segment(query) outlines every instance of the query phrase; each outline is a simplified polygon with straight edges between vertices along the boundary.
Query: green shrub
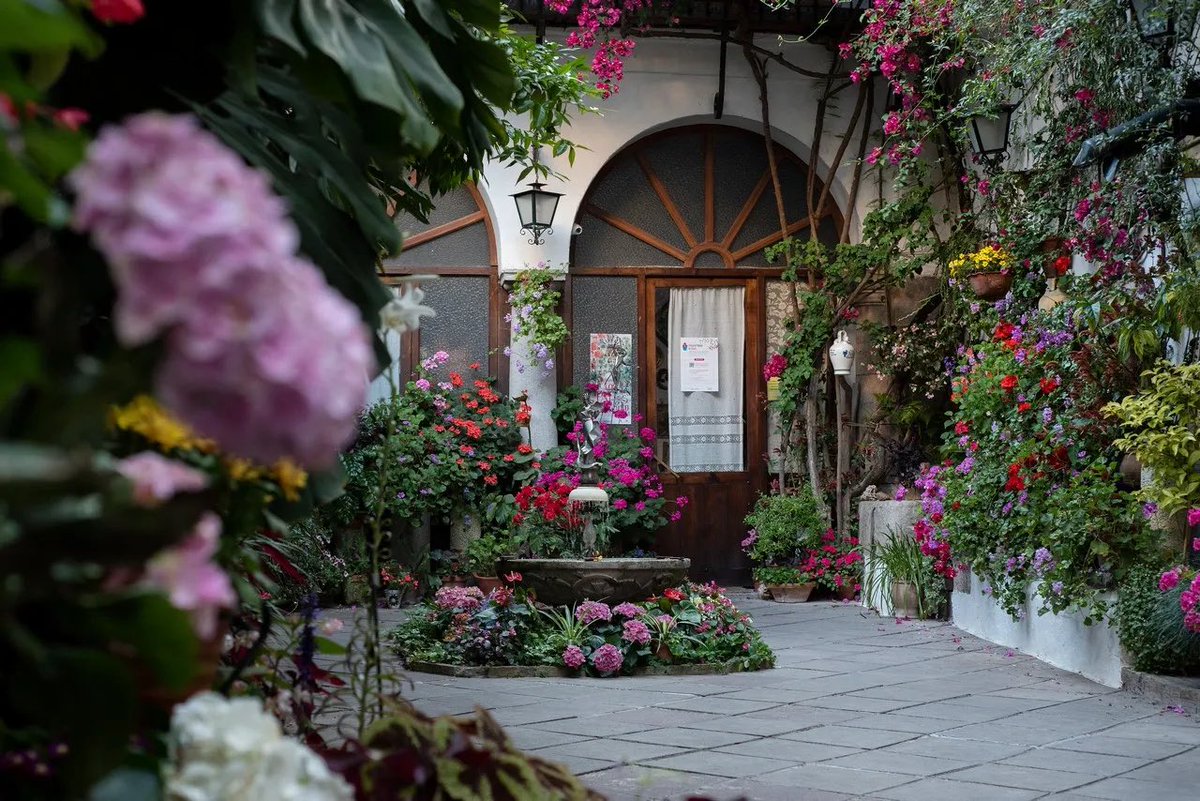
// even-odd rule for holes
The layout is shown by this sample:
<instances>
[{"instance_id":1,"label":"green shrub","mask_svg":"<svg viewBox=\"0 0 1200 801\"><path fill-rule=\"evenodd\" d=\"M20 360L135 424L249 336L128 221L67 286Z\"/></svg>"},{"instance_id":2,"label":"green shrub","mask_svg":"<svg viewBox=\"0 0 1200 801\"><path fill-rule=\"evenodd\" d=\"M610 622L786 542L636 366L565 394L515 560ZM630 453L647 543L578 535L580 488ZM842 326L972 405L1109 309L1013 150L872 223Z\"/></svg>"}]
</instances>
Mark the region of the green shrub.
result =
<instances>
[{"instance_id":1,"label":"green shrub","mask_svg":"<svg viewBox=\"0 0 1200 801\"><path fill-rule=\"evenodd\" d=\"M1154 673L1175 674L1200 672L1200 635L1192 634L1185 629L1179 599L1183 585L1167 592L1159 591L1158 582L1164 567L1150 564L1145 564L1129 569L1121 585L1116 611L1116 622L1121 643L1137 670Z\"/></svg>"},{"instance_id":2,"label":"green shrub","mask_svg":"<svg viewBox=\"0 0 1200 801\"><path fill-rule=\"evenodd\" d=\"M820 537L827 524L810 490L805 487L790 495L763 495L758 498L752 511L744 520L753 532L747 539L746 552L756 564L767 566L789 564L803 557L805 552L819 545Z\"/></svg>"}]
</instances>

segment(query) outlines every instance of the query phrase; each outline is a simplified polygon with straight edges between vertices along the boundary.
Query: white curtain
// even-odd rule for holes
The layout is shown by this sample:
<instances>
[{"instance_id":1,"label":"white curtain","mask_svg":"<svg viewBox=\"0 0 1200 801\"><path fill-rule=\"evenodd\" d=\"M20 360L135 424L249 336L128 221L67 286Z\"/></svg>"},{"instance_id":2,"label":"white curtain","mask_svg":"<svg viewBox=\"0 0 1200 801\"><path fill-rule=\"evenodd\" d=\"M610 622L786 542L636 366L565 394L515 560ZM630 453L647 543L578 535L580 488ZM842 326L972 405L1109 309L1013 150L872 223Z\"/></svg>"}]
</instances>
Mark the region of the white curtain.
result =
<instances>
[{"instance_id":1,"label":"white curtain","mask_svg":"<svg viewBox=\"0 0 1200 801\"><path fill-rule=\"evenodd\" d=\"M669 460L671 469L681 473L694 472L739 472L744 470L743 362L744 358L744 289L740 288L671 288L668 315L669 371ZM681 339L687 337L715 337L718 341L718 392L682 392L680 381L682 366Z\"/></svg>"}]
</instances>

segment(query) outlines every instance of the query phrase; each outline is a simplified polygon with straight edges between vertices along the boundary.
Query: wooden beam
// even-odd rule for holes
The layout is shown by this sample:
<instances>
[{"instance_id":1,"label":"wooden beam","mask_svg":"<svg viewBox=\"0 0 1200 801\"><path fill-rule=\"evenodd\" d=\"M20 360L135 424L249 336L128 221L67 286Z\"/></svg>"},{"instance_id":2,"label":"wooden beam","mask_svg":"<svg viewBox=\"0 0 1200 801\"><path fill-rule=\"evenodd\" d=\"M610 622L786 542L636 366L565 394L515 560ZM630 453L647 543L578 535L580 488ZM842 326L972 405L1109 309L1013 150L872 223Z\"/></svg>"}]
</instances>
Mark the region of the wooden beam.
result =
<instances>
[{"instance_id":1,"label":"wooden beam","mask_svg":"<svg viewBox=\"0 0 1200 801\"><path fill-rule=\"evenodd\" d=\"M686 258L685 252L646 232L634 224L607 212L590 203L585 206L585 211L593 216L642 242L675 258L682 264Z\"/></svg>"},{"instance_id":2,"label":"wooden beam","mask_svg":"<svg viewBox=\"0 0 1200 801\"><path fill-rule=\"evenodd\" d=\"M666 188L653 170L645 156L644 152L640 151L636 155L636 159L650 185L678 229L688 247L692 249L696 244L696 240L685 220L676 205L671 198Z\"/></svg>"},{"instance_id":3,"label":"wooden beam","mask_svg":"<svg viewBox=\"0 0 1200 801\"><path fill-rule=\"evenodd\" d=\"M735 262L740 261L750 255L759 250L782 240L784 235L777 231L772 234L765 237L732 253ZM801 230L808 228L809 222L805 219L790 224L787 229L787 235L789 236Z\"/></svg>"},{"instance_id":4,"label":"wooden beam","mask_svg":"<svg viewBox=\"0 0 1200 801\"><path fill-rule=\"evenodd\" d=\"M763 193L770 182L770 171L765 171L748 197L744 205L732 224L721 243L726 249L730 249L751 213L758 203Z\"/></svg>"},{"instance_id":5,"label":"wooden beam","mask_svg":"<svg viewBox=\"0 0 1200 801\"><path fill-rule=\"evenodd\" d=\"M402 252L455 232L478 222L485 220L486 215L481 209L465 216L437 226L433 227L412 235L405 240Z\"/></svg>"},{"instance_id":6,"label":"wooden beam","mask_svg":"<svg viewBox=\"0 0 1200 801\"><path fill-rule=\"evenodd\" d=\"M715 149L713 139L713 132L711 128L705 132L705 161L704 165L705 199L705 242L715 241L715 188L714 169Z\"/></svg>"}]
</instances>

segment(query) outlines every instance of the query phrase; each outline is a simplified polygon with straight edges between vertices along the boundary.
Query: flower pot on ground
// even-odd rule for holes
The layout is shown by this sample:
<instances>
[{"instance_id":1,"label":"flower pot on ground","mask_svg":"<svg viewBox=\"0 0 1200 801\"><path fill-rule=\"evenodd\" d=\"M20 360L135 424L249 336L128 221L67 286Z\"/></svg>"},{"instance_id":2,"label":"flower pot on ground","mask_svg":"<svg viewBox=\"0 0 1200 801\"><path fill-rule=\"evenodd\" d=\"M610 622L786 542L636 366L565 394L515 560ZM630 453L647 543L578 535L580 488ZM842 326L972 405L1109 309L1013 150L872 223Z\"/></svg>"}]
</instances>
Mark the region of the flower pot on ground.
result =
<instances>
[{"instance_id":1,"label":"flower pot on ground","mask_svg":"<svg viewBox=\"0 0 1200 801\"><path fill-rule=\"evenodd\" d=\"M498 577L497 562L501 556L512 553L516 550L509 537L504 537L492 534L482 536L468 544L466 552L467 569L472 573L476 583L485 594L500 586L501 582Z\"/></svg>"},{"instance_id":2,"label":"flower pot on ground","mask_svg":"<svg viewBox=\"0 0 1200 801\"><path fill-rule=\"evenodd\" d=\"M890 595L893 614L898 617L917 618L922 617L922 608L920 603L917 585L908 581L892 579Z\"/></svg>"},{"instance_id":3,"label":"flower pot on ground","mask_svg":"<svg viewBox=\"0 0 1200 801\"><path fill-rule=\"evenodd\" d=\"M1001 272L987 272L983 273L975 273L969 276L968 280L971 288L975 295L984 300L994 301L1002 299L1008 292L1012 285L1013 277L1011 273Z\"/></svg>"},{"instance_id":4,"label":"flower pot on ground","mask_svg":"<svg viewBox=\"0 0 1200 801\"><path fill-rule=\"evenodd\" d=\"M858 590L853 586L845 585L835 590L837 597L841 600L852 600L857 596Z\"/></svg>"},{"instance_id":5,"label":"flower pot on ground","mask_svg":"<svg viewBox=\"0 0 1200 801\"><path fill-rule=\"evenodd\" d=\"M931 618L937 615L946 593L946 579L935 571L933 559L922 551L920 543L912 534L905 532L893 532L890 539L883 543L873 555L881 565L889 587L888 592L891 602L892 614L900 617Z\"/></svg>"},{"instance_id":6,"label":"flower pot on ground","mask_svg":"<svg viewBox=\"0 0 1200 801\"><path fill-rule=\"evenodd\" d=\"M485 576L478 574L474 574L473 578L477 586L485 595L489 594L496 589L502 586L502 582L498 576Z\"/></svg>"},{"instance_id":7,"label":"flower pot on ground","mask_svg":"<svg viewBox=\"0 0 1200 801\"><path fill-rule=\"evenodd\" d=\"M782 603L800 603L807 602L816 586L816 582L781 584L766 584L773 600Z\"/></svg>"}]
</instances>

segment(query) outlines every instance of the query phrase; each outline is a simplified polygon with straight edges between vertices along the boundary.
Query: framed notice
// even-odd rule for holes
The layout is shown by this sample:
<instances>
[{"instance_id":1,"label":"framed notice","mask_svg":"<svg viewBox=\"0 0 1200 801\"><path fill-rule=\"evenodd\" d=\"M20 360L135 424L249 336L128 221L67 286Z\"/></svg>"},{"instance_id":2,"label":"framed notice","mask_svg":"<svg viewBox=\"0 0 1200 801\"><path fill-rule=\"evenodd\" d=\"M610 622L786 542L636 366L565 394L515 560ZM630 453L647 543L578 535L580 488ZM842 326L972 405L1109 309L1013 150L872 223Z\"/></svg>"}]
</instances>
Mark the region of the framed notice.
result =
<instances>
[{"instance_id":1,"label":"framed notice","mask_svg":"<svg viewBox=\"0 0 1200 801\"><path fill-rule=\"evenodd\" d=\"M695 338L681 337L680 342L681 362L680 391L685 392L719 392L719 380L718 339L714 337L699 337Z\"/></svg>"},{"instance_id":2,"label":"framed notice","mask_svg":"<svg viewBox=\"0 0 1200 801\"><path fill-rule=\"evenodd\" d=\"M599 422L622 424L631 424L633 392L633 351L631 334L591 333L590 338L589 383L596 385L595 396L601 403Z\"/></svg>"}]
</instances>

